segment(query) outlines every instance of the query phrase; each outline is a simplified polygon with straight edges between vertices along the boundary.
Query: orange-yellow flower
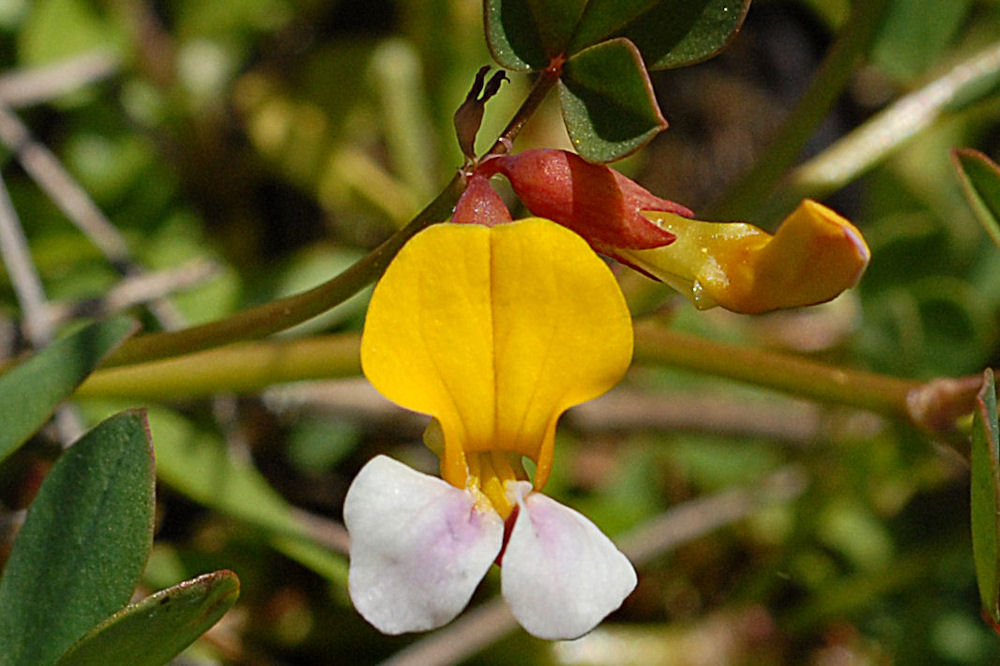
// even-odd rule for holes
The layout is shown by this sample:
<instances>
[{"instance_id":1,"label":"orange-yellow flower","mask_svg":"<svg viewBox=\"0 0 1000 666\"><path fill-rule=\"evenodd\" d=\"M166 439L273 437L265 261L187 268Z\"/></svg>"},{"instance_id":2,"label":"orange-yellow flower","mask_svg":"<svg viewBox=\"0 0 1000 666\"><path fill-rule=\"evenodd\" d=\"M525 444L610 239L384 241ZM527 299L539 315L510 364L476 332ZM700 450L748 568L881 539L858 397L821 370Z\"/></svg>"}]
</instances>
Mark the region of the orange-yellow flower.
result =
<instances>
[{"instance_id":1,"label":"orange-yellow flower","mask_svg":"<svg viewBox=\"0 0 1000 666\"><path fill-rule=\"evenodd\" d=\"M480 175L502 174L508 178L518 196L532 212L558 222L585 237L593 248L679 290L700 309L718 305L739 313L757 313L826 302L856 284L868 263L871 254L862 235L850 222L823 205L806 199L779 227L774 237L751 224L707 222L694 219L693 213L681 205L655 196L607 166L589 163L572 153L546 148L490 158L479 167Z\"/></svg>"}]
</instances>

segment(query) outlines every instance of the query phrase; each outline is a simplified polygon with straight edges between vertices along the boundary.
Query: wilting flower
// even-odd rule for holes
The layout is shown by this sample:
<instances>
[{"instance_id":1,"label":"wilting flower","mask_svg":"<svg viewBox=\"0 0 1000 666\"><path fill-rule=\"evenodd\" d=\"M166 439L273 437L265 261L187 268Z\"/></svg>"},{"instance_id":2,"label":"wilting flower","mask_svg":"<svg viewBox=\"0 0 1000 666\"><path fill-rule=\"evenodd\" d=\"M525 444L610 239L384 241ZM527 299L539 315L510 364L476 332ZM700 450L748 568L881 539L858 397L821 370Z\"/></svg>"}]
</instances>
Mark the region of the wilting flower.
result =
<instances>
[{"instance_id":1,"label":"wilting flower","mask_svg":"<svg viewBox=\"0 0 1000 666\"><path fill-rule=\"evenodd\" d=\"M862 235L850 222L823 205L806 199L779 227L774 237L751 224L707 222L693 219L693 213L681 205L657 197L609 167L589 163L572 153L547 148L487 159L478 169L483 176L501 173L509 179L517 195L533 213L553 220L581 234L595 249L679 290L701 309L717 305L743 314L815 304L830 300L857 283L870 258L870 252Z\"/></svg>"},{"instance_id":2,"label":"wilting flower","mask_svg":"<svg viewBox=\"0 0 1000 666\"><path fill-rule=\"evenodd\" d=\"M549 221L535 218L491 226L448 223L431 226L410 240L393 261L373 292L363 334L361 359L365 374L381 393L401 406L433 416L430 440L441 439L441 480L418 472L382 455L370 461L355 478L344 502L344 520L351 535L350 594L356 608L373 625L387 634L426 630L446 624L461 611L494 561L501 563L501 589L515 617L532 634L547 639L568 639L584 634L620 605L637 583L632 565L587 518L539 493L551 471L556 421L567 408L602 394L620 379L630 362L632 346L631 318L611 272L579 236ZM530 481L521 464L526 457L535 463L534 479Z\"/></svg>"}]
</instances>

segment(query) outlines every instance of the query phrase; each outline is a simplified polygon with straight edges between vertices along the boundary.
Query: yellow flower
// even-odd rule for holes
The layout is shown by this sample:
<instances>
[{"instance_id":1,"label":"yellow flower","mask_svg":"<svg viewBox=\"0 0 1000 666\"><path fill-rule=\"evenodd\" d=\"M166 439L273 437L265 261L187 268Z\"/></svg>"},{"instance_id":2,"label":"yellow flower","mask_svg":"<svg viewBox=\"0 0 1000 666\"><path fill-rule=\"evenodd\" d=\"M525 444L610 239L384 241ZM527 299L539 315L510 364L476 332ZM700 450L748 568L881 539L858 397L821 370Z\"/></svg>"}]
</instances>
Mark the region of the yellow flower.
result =
<instances>
[{"instance_id":1,"label":"yellow flower","mask_svg":"<svg viewBox=\"0 0 1000 666\"><path fill-rule=\"evenodd\" d=\"M581 234L595 249L677 289L701 309L718 305L739 313L757 313L820 303L831 299L857 283L871 256L861 233L851 223L824 205L806 199L781 225L774 237L754 226L743 222L706 222L693 219L693 212L676 203L656 196L608 166L589 163L571 152L538 148L514 155L493 156L480 164L477 174L487 177L498 173L506 176L520 199L533 213L547 217Z\"/></svg>"},{"instance_id":2,"label":"yellow flower","mask_svg":"<svg viewBox=\"0 0 1000 666\"><path fill-rule=\"evenodd\" d=\"M587 632L619 604L635 585L635 571L613 544L586 518L538 493L550 475L556 422L565 409L604 393L622 377L632 357L631 318L612 273L579 236L547 220L534 218L489 227L476 224L437 224L416 235L397 255L374 290L362 338L361 367L380 393L404 407L433 416L443 436L441 482L380 455L359 473L345 499L344 518L352 537L349 585L356 608L376 627L390 634L442 626L460 612L494 559L502 558L502 588L513 613L528 631L544 638L572 638ZM521 458L536 462L533 483L526 480Z\"/></svg>"},{"instance_id":3,"label":"yellow flower","mask_svg":"<svg viewBox=\"0 0 1000 666\"><path fill-rule=\"evenodd\" d=\"M751 224L706 222L659 211L640 211L642 215L678 237L673 244L653 249L618 249L621 259L674 287L701 309L718 305L732 311L749 314L816 304L830 300L857 283L869 262L870 251L860 232L847 220L828 208L812 200L806 200L781 223L774 237Z\"/></svg>"},{"instance_id":4,"label":"yellow flower","mask_svg":"<svg viewBox=\"0 0 1000 666\"><path fill-rule=\"evenodd\" d=\"M630 316L612 273L578 236L546 220L533 218L490 228L471 224L437 224L424 231L404 247L377 286L369 308L362 341L361 361L365 375L384 396L409 409L431 415L439 421L445 440L441 476L455 487L477 486L485 492L495 483L512 479L523 455L536 462L535 489L542 489L549 475L556 420L566 409L604 393L622 377L631 359L632 339ZM510 508L497 500L497 508L505 518Z\"/></svg>"}]
</instances>

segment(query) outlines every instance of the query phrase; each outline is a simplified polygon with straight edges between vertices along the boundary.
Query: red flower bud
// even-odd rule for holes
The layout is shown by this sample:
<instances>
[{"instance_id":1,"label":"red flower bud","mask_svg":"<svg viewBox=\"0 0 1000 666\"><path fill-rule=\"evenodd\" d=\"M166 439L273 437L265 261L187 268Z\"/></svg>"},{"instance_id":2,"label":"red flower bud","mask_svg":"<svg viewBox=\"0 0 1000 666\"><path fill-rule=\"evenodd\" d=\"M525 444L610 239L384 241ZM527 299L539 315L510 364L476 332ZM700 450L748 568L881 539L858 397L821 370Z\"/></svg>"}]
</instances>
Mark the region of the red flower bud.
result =
<instances>
[{"instance_id":1,"label":"red flower bud","mask_svg":"<svg viewBox=\"0 0 1000 666\"><path fill-rule=\"evenodd\" d=\"M667 245L675 240L675 236L640 214L639 210L662 211L693 218L693 213L683 206L653 195L633 181L608 167L587 162L576 154L556 149L535 149L512 155L504 155L488 158L479 165L476 173L489 177L497 173L507 177L518 197L534 215L550 219L578 233L596 249L611 256L619 256L615 248L650 249Z\"/></svg>"},{"instance_id":2,"label":"red flower bud","mask_svg":"<svg viewBox=\"0 0 1000 666\"><path fill-rule=\"evenodd\" d=\"M455 223L479 224L491 227L497 224L508 223L512 221L512 217L502 198L491 187L486 176L475 172L469 177L467 187L456 204L451 220Z\"/></svg>"}]
</instances>

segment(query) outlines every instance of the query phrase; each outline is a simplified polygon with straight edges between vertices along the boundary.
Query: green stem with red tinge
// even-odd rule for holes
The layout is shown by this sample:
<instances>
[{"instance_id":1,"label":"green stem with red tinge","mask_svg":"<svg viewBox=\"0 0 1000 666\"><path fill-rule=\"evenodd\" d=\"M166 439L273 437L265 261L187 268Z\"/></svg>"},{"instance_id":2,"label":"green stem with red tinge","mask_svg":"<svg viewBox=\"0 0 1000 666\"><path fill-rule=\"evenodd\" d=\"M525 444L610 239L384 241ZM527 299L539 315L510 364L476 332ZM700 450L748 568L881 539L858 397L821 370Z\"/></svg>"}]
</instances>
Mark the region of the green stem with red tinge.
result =
<instances>
[{"instance_id":1,"label":"green stem with red tinge","mask_svg":"<svg viewBox=\"0 0 1000 666\"><path fill-rule=\"evenodd\" d=\"M221 320L177 331L147 334L129 340L104 363L105 368L168 358L200 351L239 341L257 339L291 327L318 315L341 303L378 278L398 251L410 237L431 224L448 219L456 202L466 186L466 176L458 172L439 194L409 223L387 239L373 251L336 277L310 290L248 309ZM560 69L558 63L542 71L527 97L487 154L501 154L507 152L513 141L558 80Z\"/></svg>"}]
</instances>

